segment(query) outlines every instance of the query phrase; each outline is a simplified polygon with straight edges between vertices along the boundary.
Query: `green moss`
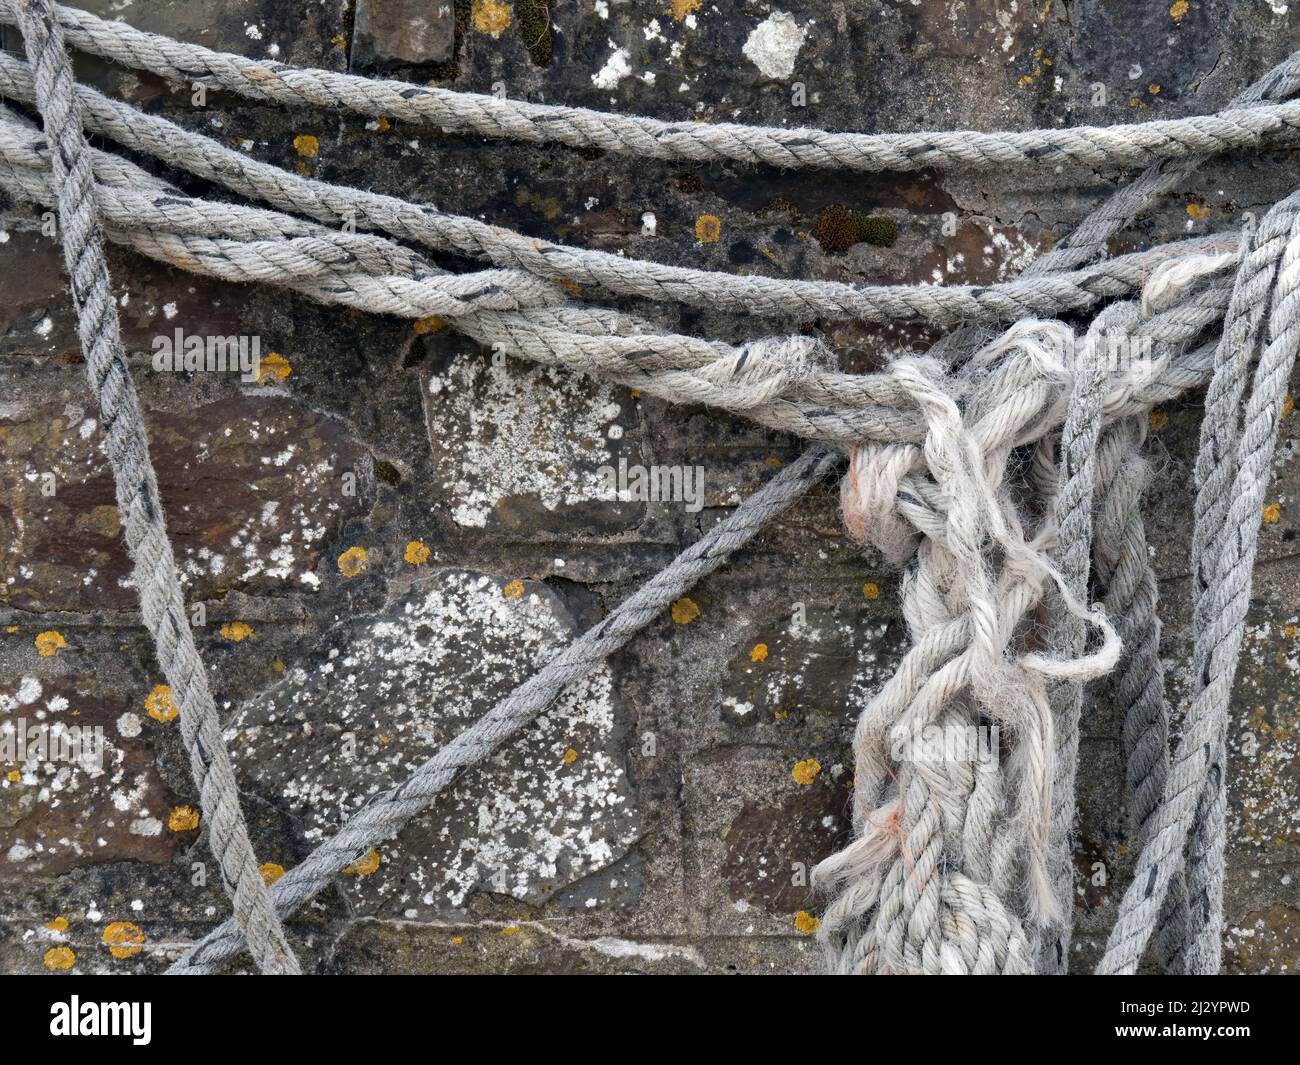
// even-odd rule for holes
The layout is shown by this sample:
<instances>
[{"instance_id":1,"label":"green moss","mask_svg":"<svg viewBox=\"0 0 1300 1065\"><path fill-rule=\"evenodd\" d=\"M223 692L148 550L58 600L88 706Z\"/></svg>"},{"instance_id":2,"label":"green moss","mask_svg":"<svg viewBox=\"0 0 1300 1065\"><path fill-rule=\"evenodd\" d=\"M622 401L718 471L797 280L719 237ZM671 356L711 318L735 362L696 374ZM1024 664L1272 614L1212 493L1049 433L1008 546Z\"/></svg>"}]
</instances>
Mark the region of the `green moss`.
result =
<instances>
[{"instance_id":1,"label":"green moss","mask_svg":"<svg viewBox=\"0 0 1300 1065\"><path fill-rule=\"evenodd\" d=\"M373 465L375 476L379 481L392 487L397 487L401 482L401 473L393 464L381 459L375 459Z\"/></svg>"},{"instance_id":2,"label":"green moss","mask_svg":"<svg viewBox=\"0 0 1300 1065\"><path fill-rule=\"evenodd\" d=\"M553 45L549 19L549 7L546 0L513 0L513 7L520 34L534 66L547 66L552 58Z\"/></svg>"},{"instance_id":3,"label":"green moss","mask_svg":"<svg viewBox=\"0 0 1300 1065\"><path fill-rule=\"evenodd\" d=\"M898 227L895 221L888 218L876 216L867 216L859 212L853 212L857 228L859 241L878 247L889 247L895 244L898 234Z\"/></svg>"},{"instance_id":4,"label":"green moss","mask_svg":"<svg viewBox=\"0 0 1300 1065\"><path fill-rule=\"evenodd\" d=\"M840 253L860 242L879 247L890 247L897 241L898 225L888 217L870 216L862 212L848 208L842 204L831 204L821 211L812 228L812 234L828 254Z\"/></svg>"}]
</instances>

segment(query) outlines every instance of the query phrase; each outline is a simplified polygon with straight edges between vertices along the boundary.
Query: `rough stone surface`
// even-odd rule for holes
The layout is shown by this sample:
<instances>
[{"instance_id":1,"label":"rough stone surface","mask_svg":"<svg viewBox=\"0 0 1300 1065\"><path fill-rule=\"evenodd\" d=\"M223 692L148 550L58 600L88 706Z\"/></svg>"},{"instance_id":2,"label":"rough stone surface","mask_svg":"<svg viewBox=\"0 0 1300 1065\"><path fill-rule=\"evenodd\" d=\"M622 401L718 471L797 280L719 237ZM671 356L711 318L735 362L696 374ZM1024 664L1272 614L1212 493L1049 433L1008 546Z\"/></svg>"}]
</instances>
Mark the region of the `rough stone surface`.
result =
<instances>
[{"instance_id":1,"label":"rough stone surface","mask_svg":"<svg viewBox=\"0 0 1300 1065\"><path fill-rule=\"evenodd\" d=\"M450 0L417 1L413 0L357 0L353 16L354 21L349 65L355 71L367 71L402 66L411 67L443 62L452 57L455 38L454 6Z\"/></svg>"},{"instance_id":2,"label":"rough stone surface","mask_svg":"<svg viewBox=\"0 0 1300 1065\"><path fill-rule=\"evenodd\" d=\"M702 409L677 409L602 383L497 360L451 330L328 308L275 291L206 281L113 250L110 261L174 540L241 782L258 858L289 867L369 794L399 778L799 452L799 442ZM527 732L296 917L289 930L306 966L324 972L814 972L819 964L804 915L819 912L802 874L848 832L851 727L861 701L890 672L905 644L894 573L842 537L829 483L690 595L699 614L659 620ZM103 1L87 5L141 27L247 55L343 70L351 67L481 92L674 118L879 130L1005 128L1136 121L1212 111L1300 43L1300 6L1215 0L1163 3L784 0L779 4L690 0L456 0L451 21L436 4L374 4L383 24L344 0L318 4ZM0 719L103 727L103 765L0 765L0 971L43 972L50 947L71 946L77 972L154 972L228 912L202 837L183 812L198 806L175 724L150 715L147 701L161 677L135 613L96 411L86 389L59 251L28 206L0 203ZM857 176L659 162L467 137L327 112L274 110L213 93L199 110L184 88L82 57L79 72L102 88L279 166L484 218L541 237L707 269L868 282L987 282L1012 276L1113 189L1117 175L1078 170ZM1300 792L1298 746L1300 433L1287 417L1269 495L1279 519L1264 526L1248 635L1234 703L1225 963L1230 972L1295 972L1300 948ZM1083 721L1076 968L1094 962L1130 872L1116 713L1103 685ZM1147 507L1175 698L1186 692L1189 515L1200 396L1162 409L1147 448L1159 471ZM1293 155L1219 160L1117 242L1116 250L1231 225L1291 191ZM230 375L152 373L150 340L179 327L192 334L255 334L290 370L253 386ZM619 461L704 467L703 509L608 497L597 471ZM825 330L847 369L865 370L922 332L841 325ZM811 232L833 205L895 224L894 238L828 253ZM678 330L741 338L786 327L690 308L638 308ZM138 925L145 949L118 959L100 941L110 921ZM35 638L56 631L66 646L42 657ZM702 215L718 220L718 240L695 239ZM294 150L302 133L318 138L315 157Z\"/></svg>"}]
</instances>

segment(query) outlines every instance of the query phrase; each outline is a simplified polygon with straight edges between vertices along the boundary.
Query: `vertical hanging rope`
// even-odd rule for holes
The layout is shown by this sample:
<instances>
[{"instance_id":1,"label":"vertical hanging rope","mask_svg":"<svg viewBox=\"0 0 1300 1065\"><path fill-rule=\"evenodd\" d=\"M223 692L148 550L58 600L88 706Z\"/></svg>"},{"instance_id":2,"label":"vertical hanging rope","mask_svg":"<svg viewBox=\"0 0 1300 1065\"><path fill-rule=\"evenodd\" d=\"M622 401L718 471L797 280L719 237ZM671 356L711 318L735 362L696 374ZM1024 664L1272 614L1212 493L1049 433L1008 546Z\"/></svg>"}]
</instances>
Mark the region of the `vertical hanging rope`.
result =
<instances>
[{"instance_id":1,"label":"vertical hanging rope","mask_svg":"<svg viewBox=\"0 0 1300 1065\"><path fill-rule=\"evenodd\" d=\"M156 654L179 708L181 730L199 795L210 846L219 864L223 881L259 969L267 974L299 974L300 968L281 927L262 880L239 805L237 786L222 737L216 709L188 622L137 395L124 359L118 318L107 269L91 164L74 94L74 79L61 34L46 0L20 0L17 13L35 80L38 107L52 151L59 228L88 376L99 406L126 540L133 562L133 580L139 593L142 617L154 640Z\"/></svg>"},{"instance_id":2,"label":"vertical hanging rope","mask_svg":"<svg viewBox=\"0 0 1300 1065\"><path fill-rule=\"evenodd\" d=\"M0 112L0 188L57 205L88 376L98 399L143 617L181 709L181 730L234 916L173 968L208 972L246 944L263 972L299 971L278 919L322 888L356 850L394 832L469 766L518 731L571 679L632 636L684 585L707 572L830 468L831 454L817 447L407 780L364 808L268 894L256 867L211 692L188 624L136 394L126 365L102 247L101 210L113 235L160 259L227 279L272 281L329 301L419 317L435 308L465 334L535 359L627 380L679 402L706 402L812 438L855 445L843 507L849 531L909 565L902 601L915 646L863 713L855 740L856 842L818 869L840 891L822 926L836 969L881 972L1014 972L1068 968L1074 886L1071 845L1082 682L1121 661L1119 683L1131 829L1143 849L1099 972L1133 972L1154 934L1166 969L1216 972L1221 951L1227 709L1246 617L1262 506L1279 429L1281 397L1300 342L1300 192L1278 205L1237 253L1234 234L1198 252L1173 244L1080 271L1123 226L1212 152L1295 135L1300 54L1286 60L1219 114L1129 127L880 136L659 121L510 102L223 56L36 0L0 0L0 17L19 21L31 66L0 55L0 88L37 102L50 146ZM296 179L83 89L89 122L136 149L290 211L333 224L359 207L372 226L436 248L455 248L509 267L475 276L446 274L380 237L342 236L275 214L176 196L142 197L126 164L90 153L58 19L82 47L165 74L206 77L245 95L289 105L319 102L518 139L602 146L658 158L730 159L869 170L936 165L1019 165L1070 158L1095 164L1159 160L1014 282L985 289L856 286L724 276L557 247L397 200ZM1209 346L1186 352L1226 311L1198 454L1193 590L1196 690L1178 750L1170 760L1156 594L1139 508L1146 470L1139 453L1150 405L1210 379ZM881 375L838 374L818 340L798 335L731 345L664 335L630 316L566 301L543 279L576 274L616 292L769 314L1019 324L988 344L980 327L952 332L923 359L899 358ZM1161 346L1150 368L1112 381L1092 362L1077 363L1070 397L1045 345L1070 330L1039 318L1130 293L1151 270L1140 303L1112 304L1092 321L1085 361L1113 329ZM963 760L888 756L884 742L932 726L960 732L987 720L1005 725L1012 751L987 774ZM1053 585L1059 590L1051 659L1029 649L1021 631ZM1090 555L1125 644L1123 659L1105 616L1085 610ZM1234 289L1216 282L1176 306L1182 291L1238 261ZM1007 474L1033 443L1027 508ZM1085 655L1084 619L1106 633L1101 650ZM1244 412L1250 364L1260 357ZM1058 470L1054 435L1064 413Z\"/></svg>"}]
</instances>

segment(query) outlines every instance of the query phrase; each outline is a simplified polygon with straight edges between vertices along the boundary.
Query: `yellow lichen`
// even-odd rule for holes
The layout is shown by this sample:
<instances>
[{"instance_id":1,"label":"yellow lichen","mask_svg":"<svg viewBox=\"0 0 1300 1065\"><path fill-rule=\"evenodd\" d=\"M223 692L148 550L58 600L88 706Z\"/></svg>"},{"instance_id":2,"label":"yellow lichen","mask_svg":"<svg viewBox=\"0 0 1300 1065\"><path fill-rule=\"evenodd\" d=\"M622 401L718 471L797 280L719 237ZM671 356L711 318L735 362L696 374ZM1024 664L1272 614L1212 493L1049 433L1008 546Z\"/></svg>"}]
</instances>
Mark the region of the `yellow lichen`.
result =
<instances>
[{"instance_id":1,"label":"yellow lichen","mask_svg":"<svg viewBox=\"0 0 1300 1065\"><path fill-rule=\"evenodd\" d=\"M146 937L139 927L129 922L113 922L106 927L101 939L114 957L122 959L130 957L141 952Z\"/></svg>"},{"instance_id":2,"label":"yellow lichen","mask_svg":"<svg viewBox=\"0 0 1300 1065\"><path fill-rule=\"evenodd\" d=\"M1149 424L1152 431L1159 432L1168 424L1169 418L1166 412L1158 410L1152 410L1149 415Z\"/></svg>"},{"instance_id":3,"label":"yellow lichen","mask_svg":"<svg viewBox=\"0 0 1300 1065\"><path fill-rule=\"evenodd\" d=\"M11 783L20 783L22 778L21 771L15 769L9 771L6 775L7 781Z\"/></svg>"},{"instance_id":4,"label":"yellow lichen","mask_svg":"<svg viewBox=\"0 0 1300 1065\"><path fill-rule=\"evenodd\" d=\"M376 130L379 132L388 132L391 128L391 123L387 118L380 116L375 119Z\"/></svg>"},{"instance_id":5,"label":"yellow lichen","mask_svg":"<svg viewBox=\"0 0 1300 1065\"><path fill-rule=\"evenodd\" d=\"M688 597L682 597L674 602L671 607L671 617L675 623L683 625L688 624L700 616L701 610L694 600Z\"/></svg>"},{"instance_id":6,"label":"yellow lichen","mask_svg":"<svg viewBox=\"0 0 1300 1065\"><path fill-rule=\"evenodd\" d=\"M578 751L571 747L566 750L562 760L565 765L571 765L578 759L579 755Z\"/></svg>"},{"instance_id":7,"label":"yellow lichen","mask_svg":"<svg viewBox=\"0 0 1300 1065\"><path fill-rule=\"evenodd\" d=\"M347 46L347 40L343 34L335 34L330 40L331 45L340 50L345 50Z\"/></svg>"},{"instance_id":8,"label":"yellow lichen","mask_svg":"<svg viewBox=\"0 0 1300 1065\"><path fill-rule=\"evenodd\" d=\"M1189 0L1177 0L1169 7L1169 16L1177 23L1182 21L1188 12L1190 5Z\"/></svg>"},{"instance_id":9,"label":"yellow lichen","mask_svg":"<svg viewBox=\"0 0 1300 1065\"><path fill-rule=\"evenodd\" d=\"M721 222L718 217L710 214L705 214L698 217L694 224L694 231L697 242L708 244L715 242L719 239L721 231Z\"/></svg>"},{"instance_id":10,"label":"yellow lichen","mask_svg":"<svg viewBox=\"0 0 1300 1065\"><path fill-rule=\"evenodd\" d=\"M473 0L471 11L471 20L476 31L497 38L510 26L512 19L510 6L500 0Z\"/></svg>"},{"instance_id":11,"label":"yellow lichen","mask_svg":"<svg viewBox=\"0 0 1300 1065\"><path fill-rule=\"evenodd\" d=\"M178 806L171 811L168 820L168 829L174 832L190 831L199 827L200 815L198 811L188 806Z\"/></svg>"},{"instance_id":12,"label":"yellow lichen","mask_svg":"<svg viewBox=\"0 0 1300 1065\"><path fill-rule=\"evenodd\" d=\"M1284 397L1281 413L1282 417L1288 416L1294 408L1294 399L1292 395L1289 394Z\"/></svg>"},{"instance_id":13,"label":"yellow lichen","mask_svg":"<svg viewBox=\"0 0 1300 1065\"><path fill-rule=\"evenodd\" d=\"M789 711L785 710L777 710L772 713L775 720L786 720L789 716Z\"/></svg>"},{"instance_id":14,"label":"yellow lichen","mask_svg":"<svg viewBox=\"0 0 1300 1065\"><path fill-rule=\"evenodd\" d=\"M669 0L668 10L673 19L680 22L688 15L700 10L703 0Z\"/></svg>"},{"instance_id":15,"label":"yellow lichen","mask_svg":"<svg viewBox=\"0 0 1300 1065\"><path fill-rule=\"evenodd\" d=\"M298 155L304 158L315 158L319 151L319 141L315 136L308 134L304 134L294 137L293 146Z\"/></svg>"},{"instance_id":16,"label":"yellow lichen","mask_svg":"<svg viewBox=\"0 0 1300 1065\"><path fill-rule=\"evenodd\" d=\"M512 936L517 934L522 930L516 925L510 925L512 926L507 926L501 929L501 935Z\"/></svg>"},{"instance_id":17,"label":"yellow lichen","mask_svg":"<svg viewBox=\"0 0 1300 1065\"><path fill-rule=\"evenodd\" d=\"M240 621L224 623L219 630L222 637L233 642L240 642L245 639L253 636L253 629L247 623Z\"/></svg>"},{"instance_id":18,"label":"yellow lichen","mask_svg":"<svg viewBox=\"0 0 1300 1065\"><path fill-rule=\"evenodd\" d=\"M1211 208L1202 206L1194 203L1189 203L1186 207L1186 213L1192 220L1199 221L1205 219L1211 212Z\"/></svg>"},{"instance_id":19,"label":"yellow lichen","mask_svg":"<svg viewBox=\"0 0 1300 1065\"><path fill-rule=\"evenodd\" d=\"M450 943L457 946L464 944L464 936L457 935L450 938Z\"/></svg>"},{"instance_id":20,"label":"yellow lichen","mask_svg":"<svg viewBox=\"0 0 1300 1065\"><path fill-rule=\"evenodd\" d=\"M1265 524L1276 524L1280 518L1280 503L1275 502L1267 505L1263 508L1262 519Z\"/></svg>"},{"instance_id":21,"label":"yellow lichen","mask_svg":"<svg viewBox=\"0 0 1300 1065\"><path fill-rule=\"evenodd\" d=\"M147 715L158 721L166 723L176 718L179 712L172 695L172 691L168 685L157 685L146 698L145 705Z\"/></svg>"},{"instance_id":22,"label":"yellow lichen","mask_svg":"<svg viewBox=\"0 0 1300 1065\"><path fill-rule=\"evenodd\" d=\"M445 327L446 323L442 317L437 315L434 315L414 320L412 328L419 335L424 335L435 332Z\"/></svg>"},{"instance_id":23,"label":"yellow lichen","mask_svg":"<svg viewBox=\"0 0 1300 1065\"><path fill-rule=\"evenodd\" d=\"M869 600L875 600L879 598L880 592L878 585L873 582L864 583L862 591L865 598Z\"/></svg>"},{"instance_id":24,"label":"yellow lichen","mask_svg":"<svg viewBox=\"0 0 1300 1065\"><path fill-rule=\"evenodd\" d=\"M759 662L766 660L768 653L768 649L766 643L759 643L752 648L749 655L752 662Z\"/></svg>"},{"instance_id":25,"label":"yellow lichen","mask_svg":"<svg viewBox=\"0 0 1300 1065\"><path fill-rule=\"evenodd\" d=\"M820 923L819 919L801 910L794 917L794 926L797 931L806 935L810 935L814 933L818 930Z\"/></svg>"},{"instance_id":26,"label":"yellow lichen","mask_svg":"<svg viewBox=\"0 0 1300 1065\"><path fill-rule=\"evenodd\" d=\"M405 562L412 565L420 565L427 561L430 555L430 549L420 541L411 541L406 544L403 557Z\"/></svg>"},{"instance_id":27,"label":"yellow lichen","mask_svg":"<svg viewBox=\"0 0 1300 1065\"><path fill-rule=\"evenodd\" d=\"M522 580L516 579L507 583L502 589L502 593L505 597L513 599L519 599L523 597L525 591L525 587Z\"/></svg>"},{"instance_id":28,"label":"yellow lichen","mask_svg":"<svg viewBox=\"0 0 1300 1065\"><path fill-rule=\"evenodd\" d=\"M380 865L380 857L377 851L372 848L369 853L351 865L345 867L343 871L359 876L368 876L377 871Z\"/></svg>"},{"instance_id":29,"label":"yellow lichen","mask_svg":"<svg viewBox=\"0 0 1300 1065\"><path fill-rule=\"evenodd\" d=\"M49 657L54 655L60 650L66 648L66 642L64 638L58 631L49 630L40 633L35 637L34 644L40 657Z\"/></svg>"},{"instance_id":30,"label":"yellow lichen","mask_svg":"<svg viewBox=\"0 0 1300 1065\"><path fill-rule=\"evenodd\" d=\"M259 866L259 872L264 883L268 887L284 876L285 870L283 866L273 862L266 862Z\"/></svg>"},{"instance_id":31,"label":"yellow lichen","mask_svg":"<svg viewBox=\"0 0 1300 1065\"><path fill-rule=\"evenodd\" d=\"M72 968L76 959L75 953L69 948L65 946L57 946L46 951L43 958L43 962L46 968L51 971L63 971Z\"/></svg>"},{"instance_id":32,"label":"yellow lichen","mask_svg":"<svg viewBox=\"0 0 1300 1065\"><path fill-rule=\"evenodd\" d=\"M292 371L292 367L285 358L276 352L271 352L259 363L258 378L259 383L268 376L272 376L281 381L285 380Z\"/></svg>"},{"instance_id":33,"label":"yellow lichen","mask_svg":"<svg viewBox=\"0 0 1300 1065\"><path fill-rule=\"evenodd\" d=\"M795 782L801 785L809 785L813 783L822 768L819 762L813 758L809 758L796 763L791 770L791 775Z\"/></svg>"},{"instance_id":34,"label":"yellow lichen","mask_svg":"<svg viewBox=\"0 0 1300 1065\"><path fill-rule=\"evenodd\" d=\"M51 932L62 933L69 927L69 923L65 917L59 916L47 923L44 927Z\"/></svg>"},{"instance_id":35,"label":"yellow lichen","mask_svg":"<svg viewBox=\"0 0 1300 1065\"><path fill-rule=\"evenodd\" d=\"M1158 95L1162 90L1162 86L1156 83L1152 83L1148 85L1148 92L1153 95Z\"/></svg>"},{"instance_id":36,"label":"yellow lichen","mask_svg":"<svg viewBox=\"0 0 1300 1065\"><path fill-rule=\"evenodd\" d=\"M358 546L353 546L344 551L338 558L337 563L339 571L344 578L351 579L366 571L368 564L368 554L365 548Z\"/></svg>"}]
</instances>

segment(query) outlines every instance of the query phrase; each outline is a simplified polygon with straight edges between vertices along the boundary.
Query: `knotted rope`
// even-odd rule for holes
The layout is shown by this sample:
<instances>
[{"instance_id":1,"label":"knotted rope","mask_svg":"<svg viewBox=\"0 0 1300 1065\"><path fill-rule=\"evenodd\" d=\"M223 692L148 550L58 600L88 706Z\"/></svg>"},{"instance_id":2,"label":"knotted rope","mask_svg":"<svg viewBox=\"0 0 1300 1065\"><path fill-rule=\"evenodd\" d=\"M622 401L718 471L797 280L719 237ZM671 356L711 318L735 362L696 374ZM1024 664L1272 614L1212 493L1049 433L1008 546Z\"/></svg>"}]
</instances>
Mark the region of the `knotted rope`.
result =
<instances>
[{"instance_id":1,"label":"knotted rope","mask_svg":"<svg viewBox=\"0 0 1300 1065\"><path fill-rule=\"evenodd\" d=\"M913 642L894 676L865 704L855 732L854 842L817 868L817 882L835 891L821 930L835 972L1064 972L1068 966L1074 889L1070 843L1083 683L1117 668L1131 830L1143 849L1099 971L1132 973L1152 938L1168 970L1216 971L1221 933L1225 738L1228 706L1284 386L1300 341L1300 193L1280 203L1254 232L1183 241L1101 261L1107 241L1212 152L1295 139L1300 53L1281 64L1216 115L1130 126L1002 133L863 134L666 122L482 97L226 56L36 0L0 0L0 17L22 27L30 63L0 54L0 94L38 104L45 134L0 106L0 186L14 197L57 206L88 370L101 407L143 614L181 707L183 733L234 915L172 967L175 972L209 972L245 948L264 972L298 971L279 924L356 856L397 831L467 767L481 760L830 471L836 454L818 444L402 784L374 797L268 893L258 875L205 675L186 622L137 400L124 359L98 233L175 266L230 281L281 284L313 299L415 318L437 313L470 337L523 358L604 376L676 402L705 403L850 452L841 498L848 532L903 566L903 609ZM870 286L727 275L660 265L534 240L473 219L288 174L73 83L59 26L79 48L178 80L203 80L260 101L339 108L513 139L598 147L660 158L719 159L866 170L1077 162L1100 167L1153 163L1016 281L990 287ZM1155 404L1208 383L1194 532L1197 693L1171 761L1153 574L1141 518L1145 417ZM734 343L668 334L647 319L573 300L559 283L577 280L601 293L809 320L917 321L955 329L924 358L900 353L880 374L845 375L817 337L787 334ZM274 207L274 211L190 198L125 160L85 146L79 107L89 127L132 149ZM996 729L1009 746L988 766L915 754L929 730ZM494 268L450 275L399 241L487 260ZM1106 362L1114 339L1144 354L1117 367ZM1059 317L1100 309L1080 339ZM1260 354L1244 415L1238 415L1255 352ZM1088 607L1090 567L1105 605ZM369 234L325 228L351 222Z\"/></svg>"}]
</instances>

